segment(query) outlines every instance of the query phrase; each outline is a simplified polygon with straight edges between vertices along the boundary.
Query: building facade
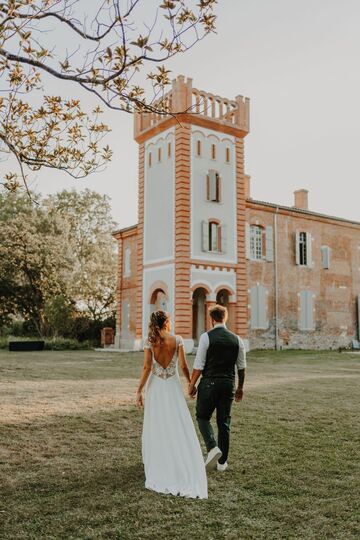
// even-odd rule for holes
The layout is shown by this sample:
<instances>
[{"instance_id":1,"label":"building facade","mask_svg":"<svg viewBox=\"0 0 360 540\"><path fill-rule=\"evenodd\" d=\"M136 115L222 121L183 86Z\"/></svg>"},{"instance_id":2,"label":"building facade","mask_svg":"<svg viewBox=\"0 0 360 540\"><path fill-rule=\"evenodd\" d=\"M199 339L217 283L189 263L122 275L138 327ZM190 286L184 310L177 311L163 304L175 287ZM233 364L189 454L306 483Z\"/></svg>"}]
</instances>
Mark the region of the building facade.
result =
<instances>
[{"instance_id":1,"label":"building facade","mask_svg":"<svg viewBox=\"0 0 360 540\"><path fill-rule=\"evenodd\" d=\"M253 200L250 195L250 179L244 171L244 139L249 131L249 100L240 96L231 100L192 88L192 80L178 76L166 98L172 111L186 111L175 117L147 113L135 116L135 139L139 146L139 195L138 224L114 233L119 245L118 300L116 346L122 349L140 350L147 335L148 318L154 309L165 309L171 314L175 333L183 335L188 352L192 350L202 332L209 328L208 308L217 302L226 305L229 311L229 327L244 338L251 348L331 348L346 346L359 335L358 304L360 290L360 223L309 212L306 189L295 192L294 206L288 207Z\"/></svg>"}]
</instances>

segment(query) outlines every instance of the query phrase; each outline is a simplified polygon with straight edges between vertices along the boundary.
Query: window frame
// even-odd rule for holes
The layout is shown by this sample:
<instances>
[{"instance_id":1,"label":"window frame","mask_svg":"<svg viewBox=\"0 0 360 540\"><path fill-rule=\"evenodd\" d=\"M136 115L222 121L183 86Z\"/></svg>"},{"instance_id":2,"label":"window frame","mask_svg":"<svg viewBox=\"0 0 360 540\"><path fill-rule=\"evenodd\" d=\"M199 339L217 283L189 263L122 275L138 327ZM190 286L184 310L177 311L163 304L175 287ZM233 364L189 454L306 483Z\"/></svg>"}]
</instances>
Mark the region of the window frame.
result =
<instances>
[{"instance_id":1,"label":"window frame","mask_svg":"<svg viewBox=\"0 0 360 540\"><path fill-rule=\"evenodd\" d=\"M264 230L262 226L257 224L250 224L249 235L249 250L250 260L255 261L259 261L264 260Z\"/></svg>"}]
</instances>

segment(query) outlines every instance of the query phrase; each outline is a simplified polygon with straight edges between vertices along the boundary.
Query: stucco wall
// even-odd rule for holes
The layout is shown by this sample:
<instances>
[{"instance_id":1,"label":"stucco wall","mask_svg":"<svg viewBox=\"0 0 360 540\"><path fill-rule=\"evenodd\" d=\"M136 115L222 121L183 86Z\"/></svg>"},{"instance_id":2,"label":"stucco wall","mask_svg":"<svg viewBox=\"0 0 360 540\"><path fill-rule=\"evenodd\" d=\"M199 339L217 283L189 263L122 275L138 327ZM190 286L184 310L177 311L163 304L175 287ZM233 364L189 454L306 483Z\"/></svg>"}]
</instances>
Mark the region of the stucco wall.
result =
<instances>
[{"instance_id":1,"label":"stucco wall","mask_svg":"<svg viewBox=\"0 0 360 540\"><path fill-rule=\"evenodd\" d=\"M150 139L145 146L144 207L144 264L174 258L174 156L175 152L174 143L174 127ZM158 152L161 148L161 162L158 161ZM170 143L171 155L168 155L168 147ZM149 163L149 153L151 153L151 167Z\"/></svg>"},{"instance_id":2,"label":"stucco wall","mask_svg":"<svg viewBox=\"0 0 360 540\"><path fill-rule=\"evenodd\" d=\"M236 262L236 189L235 174L236 170L235 161L235 138L229 135L225 135L208 129L193 126L191 137L191 254L192 258L211 261ZM227 239L226 253L220 254L211 253L207 254L203 252L201 243L202 233L202 221L213 217L226 226L226 235ZM210 169L215 169L221 176L221 202L210 202L206 200L206 178ZM211 144L216 144L216 159L211 158ZM201 141L201 156L197 156L197 141ZM230 149L230 162L226 163L226 148Z\"/></svg>"}]
</instances>

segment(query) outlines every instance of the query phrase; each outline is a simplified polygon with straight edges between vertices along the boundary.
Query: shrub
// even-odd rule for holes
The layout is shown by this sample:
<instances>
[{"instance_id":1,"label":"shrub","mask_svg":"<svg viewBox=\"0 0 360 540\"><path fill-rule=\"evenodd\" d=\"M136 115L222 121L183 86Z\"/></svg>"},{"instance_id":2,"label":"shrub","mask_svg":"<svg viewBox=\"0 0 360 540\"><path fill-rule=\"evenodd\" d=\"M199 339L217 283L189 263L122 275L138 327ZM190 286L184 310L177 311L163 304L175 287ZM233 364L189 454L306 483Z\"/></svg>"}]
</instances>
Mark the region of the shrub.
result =
<instances>
[{"instance_id":1,"label":"shrub","mask_svg":"<svg viewBox=\"0 0 360 540\"><path fill-rule=\"evenodd\" d=\"M45 350L55 350L53 351L60 350L89 350L93 348L92 344L88 341L79 342L73 339L65 338L56 338L45 341Z\"/></svg>"}]
</instances>

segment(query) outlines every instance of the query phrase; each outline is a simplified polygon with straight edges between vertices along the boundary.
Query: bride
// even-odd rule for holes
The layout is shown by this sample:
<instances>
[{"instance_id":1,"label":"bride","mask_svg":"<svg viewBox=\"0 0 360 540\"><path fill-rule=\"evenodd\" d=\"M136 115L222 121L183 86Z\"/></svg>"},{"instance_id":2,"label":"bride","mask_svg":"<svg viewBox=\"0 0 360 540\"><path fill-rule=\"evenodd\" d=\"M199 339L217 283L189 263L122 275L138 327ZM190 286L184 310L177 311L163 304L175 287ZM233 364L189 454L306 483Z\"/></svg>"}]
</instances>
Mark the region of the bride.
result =
<instances>
[{"instance_id":1,"label":"bride","mask_svg":"<svg viewBox=\"0 0 360 540\"><path fill-rule=\"evenodd\" d=\"M161 310L152 313L149 325L148 341L144 349L144 366L137 392L137 403L140 407L144 405L144 415L142 439L142 452L146 478L145 487L156 492L195 498L207 498L207 478L201 450L194 426L182 389L177 366L178 360L186 380L190 382L189 370L187 365L182 337L172 335L169 314ZM145 401L142 393L146 382Z\"/></svg>"}]
</instances>

